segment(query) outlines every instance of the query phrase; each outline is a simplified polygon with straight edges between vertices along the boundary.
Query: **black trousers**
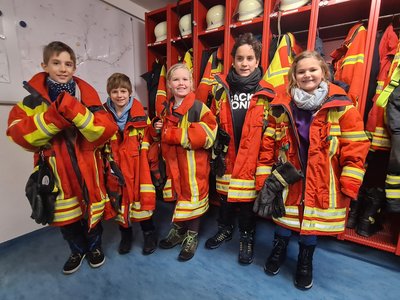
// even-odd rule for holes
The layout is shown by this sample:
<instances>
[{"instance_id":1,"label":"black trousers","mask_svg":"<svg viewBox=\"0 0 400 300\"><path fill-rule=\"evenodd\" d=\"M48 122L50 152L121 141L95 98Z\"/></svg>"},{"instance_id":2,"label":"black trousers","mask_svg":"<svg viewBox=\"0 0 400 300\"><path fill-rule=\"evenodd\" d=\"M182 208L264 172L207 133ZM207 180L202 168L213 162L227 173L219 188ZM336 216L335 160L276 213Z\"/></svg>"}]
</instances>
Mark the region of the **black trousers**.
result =
<instances>
[{"instance_id":1,"label":"black trousers","mask_svg":"<svg viewBox=\"0 0 400 300\"><path fill-rule=\"evenodd\" d=\"M234 225L235 221L236 214L238 213L238 223L240 231L251 231L255 229L256 217L253 211L253 202L227 202L227 195L218 194L220 201L221 207L220 205L219 213L218 222L220 226Z\"/></svg>"},{"instance_id":2,"label":"black trousers","mask_svg":"<svg viewBox=\"0 0 400 300\"><path fill-rule=\"evenodd\" d=\"M80 253L82 254L93 250L97 248L101 248L102 236L103 229L100 221L94 228L92 228L89 232L86 220L81 220L74 223L65 226L61 226L60 229L63 237L68 243L72 253Z\"/></svg>"}]
</instances>

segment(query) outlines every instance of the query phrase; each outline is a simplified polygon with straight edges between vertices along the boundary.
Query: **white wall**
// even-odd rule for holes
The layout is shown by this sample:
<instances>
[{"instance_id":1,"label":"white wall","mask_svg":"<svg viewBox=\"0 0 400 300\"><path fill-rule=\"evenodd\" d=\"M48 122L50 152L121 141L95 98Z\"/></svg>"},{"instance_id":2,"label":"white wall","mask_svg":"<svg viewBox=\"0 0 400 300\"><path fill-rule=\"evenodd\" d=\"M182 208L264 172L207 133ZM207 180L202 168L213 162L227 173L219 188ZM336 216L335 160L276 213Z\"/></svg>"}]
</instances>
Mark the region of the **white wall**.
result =
<instances>
[{"instance_id":1,"label":"white wall","mask_svg":"<svg viewBox=\"0 0 400 300\"><path fill-rule=\"evenodd\" d=\"M8 140L5 133L6 131L8 115L12 106L0 100L0 190L0 243L33 231L43 227L35 223L30 217L31 210L28 201L25 196L24 191L25 184L32 170L32 154L21 149L20 147ZM0 8L3 13L0 20L2 23L2 29L7 37L6 41L0 39L0 49L7 49L10 71L10 83L1 83L2 94L7 95L8 100L17 101L26 93L21 84L22 79L28 80L29 78L22 78L20 58L21 56L16 37L16 23L19 21L13 10L12 0L0 0ZM136 94L144 105L147 101L147 94L145 81L139 77L146 71L145 59L143 59L146 55L144 39L144 22L135 17L132 17L132 25L134 29L133 35L134 47L134 54L132 59L134 64L134 74L129 74L134 85L135 85ZM52 5L65 5L63 0L52 1ZM141 7L137 12L141 16L144 14ZM129 15L135 15L136 11L131 11ZM116 9L113 5L109 9ZM51 23L47 25L51 28Z\"/></svg>"}]
</instances>

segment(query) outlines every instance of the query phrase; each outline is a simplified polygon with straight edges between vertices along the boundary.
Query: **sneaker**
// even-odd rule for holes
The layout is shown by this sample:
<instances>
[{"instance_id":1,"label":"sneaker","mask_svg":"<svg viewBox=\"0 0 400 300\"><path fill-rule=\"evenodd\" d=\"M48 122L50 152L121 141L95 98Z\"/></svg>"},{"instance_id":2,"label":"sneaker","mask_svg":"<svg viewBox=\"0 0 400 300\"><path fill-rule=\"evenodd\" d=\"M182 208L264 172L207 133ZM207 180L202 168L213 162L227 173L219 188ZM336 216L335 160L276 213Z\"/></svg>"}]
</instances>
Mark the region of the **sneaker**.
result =
<instances>
[{"instance_id":1,"label":"sneaker","mask_svg":"<svg viewBox=\"0 0 400 300\"><path fill-rule=\"evenodd\" d=\"M169 249L174 247L177 245L182 243L185 238L186 234L187 233L179 233L182 229L179 225L175 224L173 224L173 226L169 232L166 238L161 240L159 244L159 247L165 249Z\"/></svg>"},{"instance_id":2,"label":"sneaker","mask_svg":"<svg viewBox=\"0 0 400 300\"><path fill-rule=\"evenodd\" d=\"M240 241L239 258L238 256L239 263L244 264L250 264L253 262L254 254L254 230L250 231L245 231L241 232Z\"/></svg>"},{"instance_id":3,"label":"sneaker","mask_svg":"<svg viewBox=\"0 0 400 300\"><path fill-rule=\"evenodd\" d=\"M84 258L85 258L85 254L77 253L72 253L65 264L64 263L63 272L65 274L71 274L77 271L80 267Z\"/></svg>"},{"instance_id":4,"label":"sneaker","mask_svg":"<svg viewBox=\"0 0 400 300\"><path fill-rule=\"evenodd\" d=\"M142 251L143 255L147 255L151 254L156 250L157 246L157 235L155 231L153 230L149 231L144 231L143 234L144 239L144 243Z\"/></svg>"},{"instance_id":5,"label":"sneaker","mask_svg":"<svg viewBox=\"0 0 400 300\"><path fill-rule=\"evenodd\" d=\"M206 241L205 246L208 249L215 249L219 247L223 242L226 242L232 239L233 233L233 225L219 225L218 227L218 231L214 236L210 238Z\"/></svg>"},{"instance_id":6,"label":"sneaker","mask_svg":"<svg viewBox=\"0 0 400 300\"><path fill-rule=\"evenodd\" d=\"M179 254L178 259L181 261L187 261L191 259L194 255L198 245L198 233L194 231L188 230L185 238L182 244L182 249Z\"/></svg>"},{"instance_id":7,"label":"sneaker","mask_svg":"<svg viewBox=\"0 0 400 300\"><path fill-rule=\"evenodd\" d=\"M95 268L99 267L104 264L105 260L105 257L103 251L100 249L102 248L97 248L93 250L88 252L87 254L89 261L89 263L92 268Z\"/></svg>"}]
</instances>

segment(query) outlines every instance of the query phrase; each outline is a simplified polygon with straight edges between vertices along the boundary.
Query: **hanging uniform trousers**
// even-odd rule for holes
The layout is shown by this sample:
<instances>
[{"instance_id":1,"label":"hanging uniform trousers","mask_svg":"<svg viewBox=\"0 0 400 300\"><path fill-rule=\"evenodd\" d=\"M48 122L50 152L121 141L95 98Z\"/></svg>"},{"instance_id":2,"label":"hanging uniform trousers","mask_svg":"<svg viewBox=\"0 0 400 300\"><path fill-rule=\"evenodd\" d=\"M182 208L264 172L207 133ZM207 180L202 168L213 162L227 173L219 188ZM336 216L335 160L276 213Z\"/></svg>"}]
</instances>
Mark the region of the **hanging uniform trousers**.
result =
<instances>
[{"instance_id":1,"label":"hanging uniform trousers","mask_svg":"<svg viewBox=\"0 0 400 300\"><path fill-rule=\"evenodd\" d=\"M120 225L126 228L130 226L131 222L137 222L150 219L155 208L155 189L152 183L151 178L148 159L148 151L152 138L149 132L151 128L148 125L150 122L144 111L143 107L139 101L133 98L133 102L127 122L123 131L119 131L111 138L110 142L111 154L113 159L120 168L124 177L125 183L122 189L122 197L120 206L116 220ZM105 107L110 110L107 102Z\"/></svg>"},{"instance_id":2,"label":"hanging uniform trousers","mask_svg":"<svg viewBox=\"0 0 400 300\"><path fill-rule=\"evenodd\" d=\"M346 212L350 199L355 199L363 179L365 158L369 148L369 142L364 130L363 121L357 110L346 95L343 89L333 84L329 84L328 98L311 122L309 133L309 145L307 166L301 166L299 148L300 142L290 104L291 99L287 92L282 92L277 95L271 104L269 122L263 138L258 164L258 168L262 168L266 171L256 177L257 189L261 189L266 179L271 174L272 169L279 159L286 159L305 174L305 179L285 187L282 194L286 212L282 218L272 218L275 223L285 228L299 232L303 235L335 235L344 231L345 227Z\"/></svg>"},{"instance_id":3,"label":"hanging uniform trousers","mask_svg":"<svg viewBox=\"0 0 400 300\"><path fill-rule=\"evenodd\" d=\"M212 87L218 83L214 80L214 75L223 72L223 44L217 50L213 52L209 58L200 82L196 90L196 98L206 104L210 107L212 99Z\"/></svg>"},{"instance_id":4,"label":"hanging uniform trousers","mask_svg":"<svg viewBox=\"0 0 400 300\"><path fill-rule=\"evenodd\" d=\"M290 33L285 33L282 37L278 47L270 64L263 78L267 82L275 88L285 88L288 83L288 73L294 59L296 55L302 51L301 47L297 44L294 35Z\"/></svg>"},{"instance_id":5,"label":"hanging uniform trousers","mask_svg":"<svg viewBox=\"0 0 400 300\"><path fill-rule=\"evenodd\" d=\"M386 82L387 84L376 102L377 105L386 109L387 121L391 136L391 148L388 169L385 184L385 189L387 201L387 211L400 212L400 125L399 121L400 115L400 87L400 49L398 49L389 72L389 76Z\"/></svg>"},{"instance_id":6,"label":"hanging uniform trousers","mask_svg":"<svg viewBox=\"0 0 400 300\"><path fill-rule=\"evenodd\" d=\"M209 159L209 149L215 141L217 129L217 125L215 117L207 107L201 102L195 99L195 94L191 92L183 99L181 104L177 109L173 110L173 101L169 102L161 117L163 121L163 125L161 137L161 146L163 157L166 163L167 175L171 183L171 193L177 194L171 196L177 200L173 217L173 222L178 222L185 221L197 218L204 214L209 207L208 198L209 187L208 180L210 170Z\"/></svg>"},{"instance_id":7,"label":"hanging uniform trousers","mask_svg":"<svg viewBox=\"0 0 400 300\"><path fill-rule=\"evenodd\" d=\"M365 65L365 52L367 33L365 27L361 24L355 24L350 30L341 47L333 51L330 55L333 58L332 63L335 71L334 78L335 80L344 82L349 85L349 89L347 93L355 106L358 106L358 101L361 96L363 87L364 75L363 73Z\"/></svg>"},{"instance_id":8,"label":"hanging uniform trousers","mask_svg":"<svg viewBox=\"0 0 400 300\"><path fill-rule=\"evenodd\" d=\"M80 91L81 103L67 93L62 93L54 103L50 101L45 83L47 75L43 72L35 75L29 82L32 87L38 91L48 102L41 102L29 96L14 106L9 114L7 136L13 141L27 150L35 153L35 163L38 158L38 150L44 149L45 158L51 167L55 177L55 182L59 192L55 205L55 214L52 226L63 226L78 221L87 213L90 228L96 225L101 219L109 200L103 184L103 163L101 157L100 148L116 131L117 127L102 106L96 91L84 81L78 78L73 78ZM71 127L76 128L75 150L77 158L77 163L88 190L89 198L86 204L83 198L82 188L74 174L72 162L68 153L65 138L60 132Z\"/></svg>"},{"instance_id":9,"label":"hanging uniform trousers","mask_svg":"<svg viewBox=\"0 0 400 300\"><path fill-rule=\"evenodd\" d=\"M226 168L225 175L216 177L216 189L219 194L227 195L227 202L251 202L255 200L256 196L255 176L256 172L262 172L261 168L256 170L256 163L265 123L269 108L269 102L274 98L274 93L271 85L262 80L260 83L262 89L253 95L246 113L239 148L236 154L235 143L234 129L231 106L229 98L229 86L224 75L218 74L214 76L218 84L213 89L214 100L211 109L219 120L219 126L230 135L230 140L227 153L225 158Z\"/></svg>"}]
</instances>

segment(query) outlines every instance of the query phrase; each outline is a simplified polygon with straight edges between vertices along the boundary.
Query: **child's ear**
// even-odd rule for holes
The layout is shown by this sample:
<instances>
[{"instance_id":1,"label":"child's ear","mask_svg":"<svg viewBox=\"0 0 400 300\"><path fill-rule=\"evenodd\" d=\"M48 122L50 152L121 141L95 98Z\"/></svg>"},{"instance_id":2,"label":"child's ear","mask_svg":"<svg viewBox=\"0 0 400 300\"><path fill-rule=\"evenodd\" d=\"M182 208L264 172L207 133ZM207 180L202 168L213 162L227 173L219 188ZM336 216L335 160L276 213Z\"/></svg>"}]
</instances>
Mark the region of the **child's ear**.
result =
<instances>
[{"instance_id":1,"label":"child's ear","mask_svg":"<svg viewBox=\"0 0 400 300\"><path fill-rule=\"evenodd\" d=\"M41 64L42 69L46 72L48 73L47 67L47 63L46 65L43 61Z\"/></svg>"}]
</instances>

